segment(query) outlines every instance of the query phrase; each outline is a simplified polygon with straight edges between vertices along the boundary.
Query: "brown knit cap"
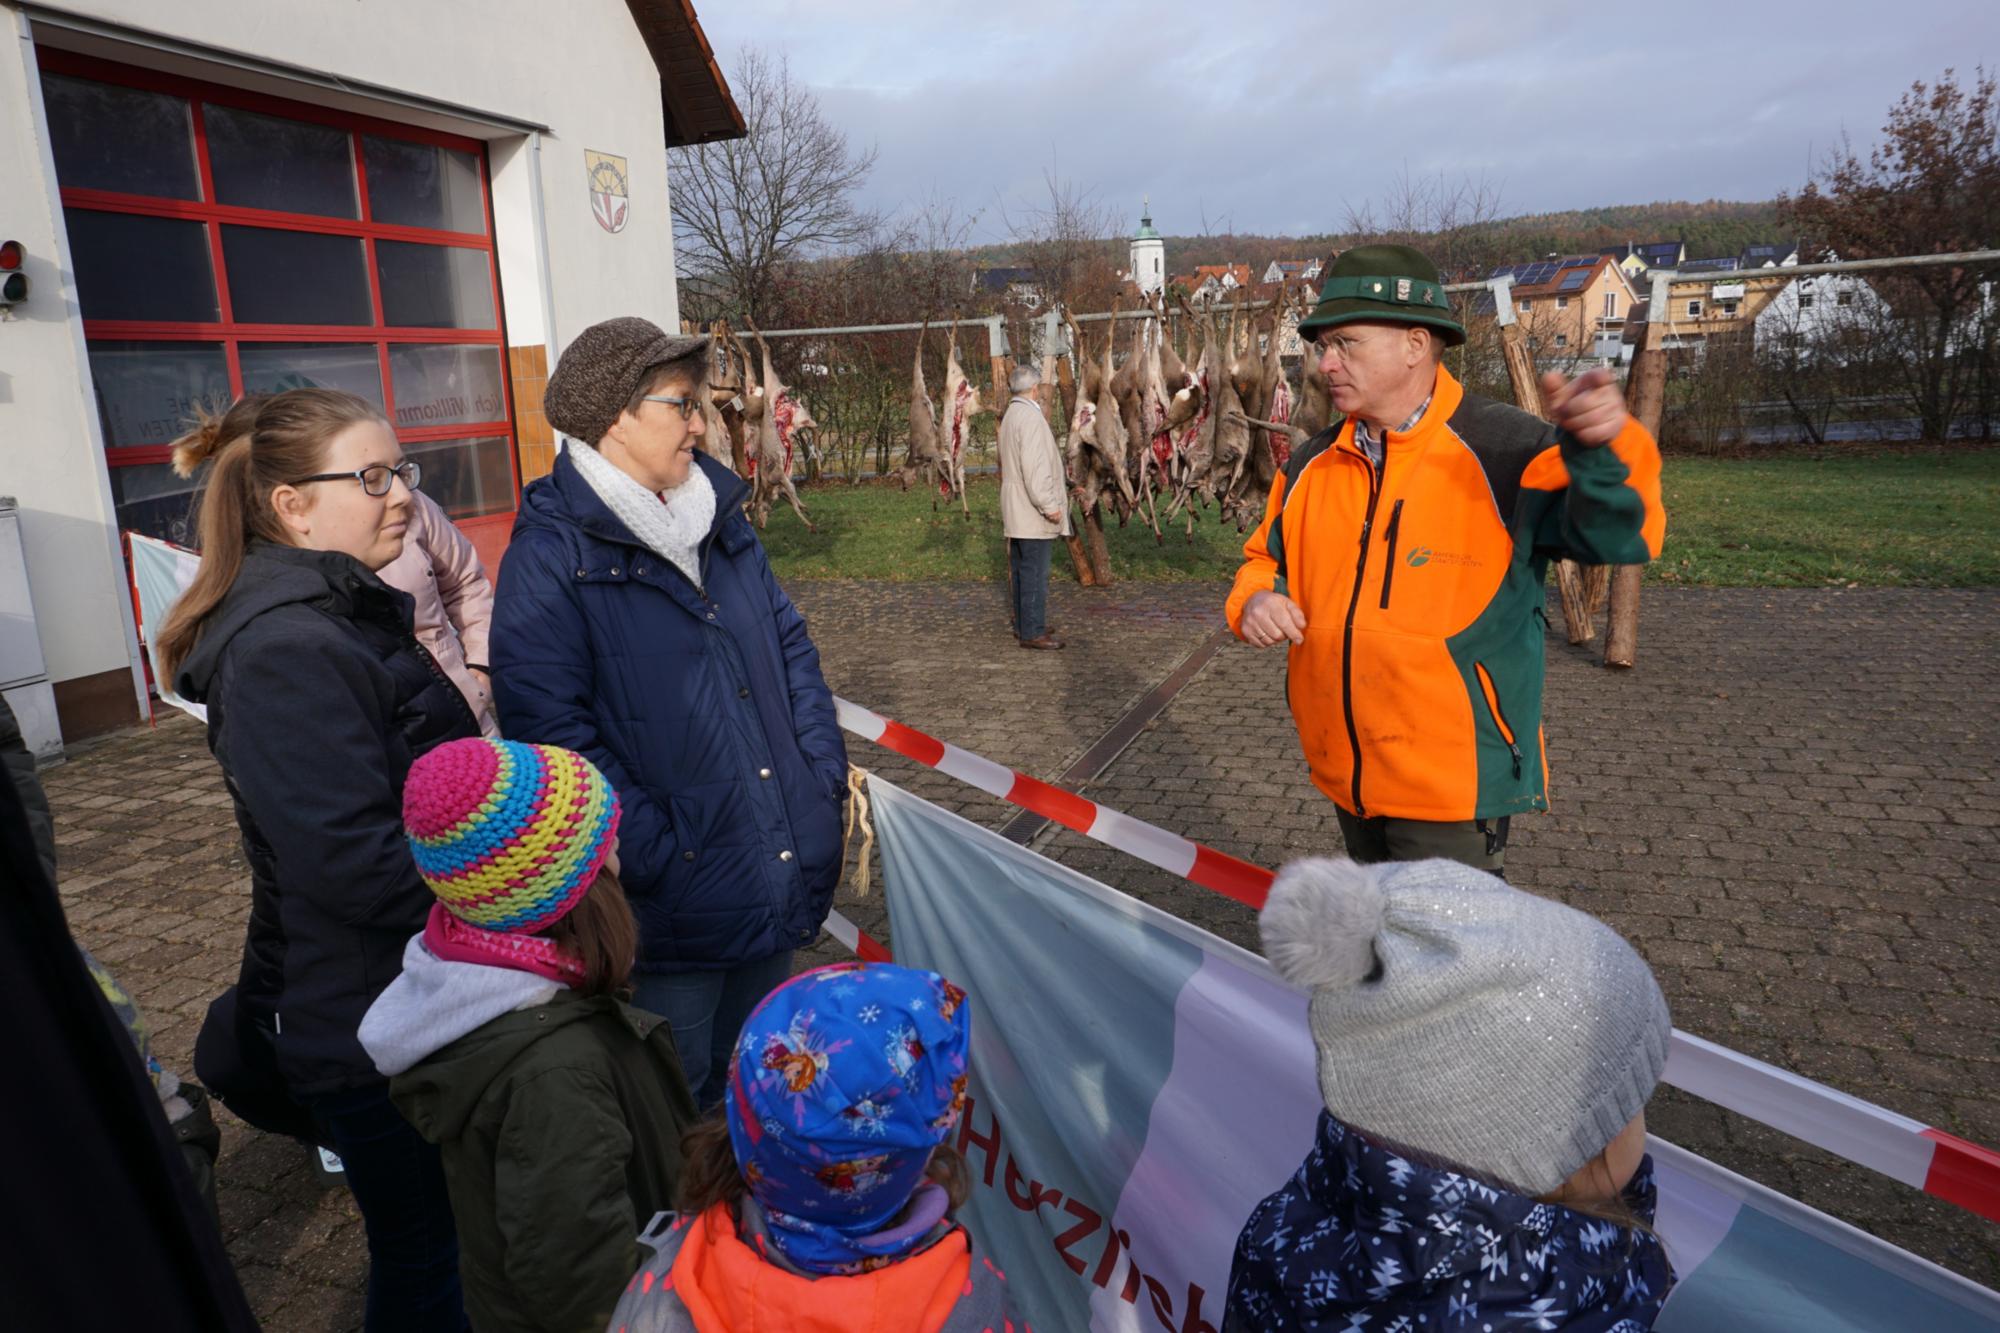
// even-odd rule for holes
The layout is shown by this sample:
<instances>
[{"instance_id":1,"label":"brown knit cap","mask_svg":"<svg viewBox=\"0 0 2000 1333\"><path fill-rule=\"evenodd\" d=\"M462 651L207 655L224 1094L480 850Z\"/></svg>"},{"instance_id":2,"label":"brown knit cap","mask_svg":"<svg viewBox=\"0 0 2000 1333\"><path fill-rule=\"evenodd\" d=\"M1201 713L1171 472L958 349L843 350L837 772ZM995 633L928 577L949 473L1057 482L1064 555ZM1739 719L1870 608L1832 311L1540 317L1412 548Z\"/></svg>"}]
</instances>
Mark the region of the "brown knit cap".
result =
<instances>
[{"instance_id":1,"label":"brown knit cap","mask_svg":"<svg viewBox=\"0 0 2000 1333\"><path fill-rule=\"evenodd\" d=\"M705 351L711 339L701 335L670 335L651 322L639 317L620 317L589 326L564 350L544 389L543 412L554 429L594 448L608 432L652 367Z\"/></svg>"}]
</instances>

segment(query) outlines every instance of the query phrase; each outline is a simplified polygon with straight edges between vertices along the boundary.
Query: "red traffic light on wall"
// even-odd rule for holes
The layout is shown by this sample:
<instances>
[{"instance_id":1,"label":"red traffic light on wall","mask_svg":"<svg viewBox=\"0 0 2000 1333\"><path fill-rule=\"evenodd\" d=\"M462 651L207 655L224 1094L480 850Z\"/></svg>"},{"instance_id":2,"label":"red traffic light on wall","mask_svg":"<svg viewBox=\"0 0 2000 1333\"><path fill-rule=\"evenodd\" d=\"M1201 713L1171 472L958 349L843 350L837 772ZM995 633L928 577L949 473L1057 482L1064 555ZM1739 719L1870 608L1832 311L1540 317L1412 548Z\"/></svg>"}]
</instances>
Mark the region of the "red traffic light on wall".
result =
<instances>
[{"instance_id":1,"label":"red traffic light on wall","mask_svg":"<svg viewBox=\"0 0 2000 1333\"><path fill-rule=\"evenodd\" d=\"M25 250L17 240L0 240L0 308L7 307L25 300L29 290L29 280L23 269L25 261Z\"/></svg>"}]
</instances>

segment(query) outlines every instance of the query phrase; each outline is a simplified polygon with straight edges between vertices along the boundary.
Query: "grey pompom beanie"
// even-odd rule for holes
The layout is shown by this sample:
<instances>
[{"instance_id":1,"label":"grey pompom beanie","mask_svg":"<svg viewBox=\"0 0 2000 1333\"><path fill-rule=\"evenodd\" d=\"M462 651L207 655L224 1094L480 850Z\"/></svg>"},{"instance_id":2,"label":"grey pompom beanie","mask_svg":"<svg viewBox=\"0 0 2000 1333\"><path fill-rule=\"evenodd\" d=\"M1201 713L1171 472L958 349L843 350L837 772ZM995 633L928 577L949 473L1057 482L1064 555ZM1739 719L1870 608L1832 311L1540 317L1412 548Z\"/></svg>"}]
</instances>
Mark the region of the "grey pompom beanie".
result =
<instances>
[{"instance_id":1,"label":"grey pompom beanie","mask_svg":"<svg viewBox=\"0 0 2000 1333\"><path fill-rule=\"evenodd\" d=\"M1323 1098L1336 1118L1371 1135L1495 1179L1531 1196L1553 1191L1601 1151L1648 1102L1664 1066L1671 1027L1667 1005L1648 966L1618 933L1589 915L1511 887L1494 876L1445 860L1363 866L1344 859L1308 858L1282 868L1259 918L1265 953L1281 976L1310 992L1310 1019Z\"/></svg>"},{"instance_id":2,"label":"grey pompom beanie","mask_svg":"<svg viewBox=\"0 0 2000 1333\"><path fill-rule=\"evenodd\" d=\"M593 448L599 444L653 367L706 350L710 340L704 335L670 335L651 322L636 316L610 319L586 328L562 353L544 388L543 414L554 429Z\"/></svg>"}]
</instances>

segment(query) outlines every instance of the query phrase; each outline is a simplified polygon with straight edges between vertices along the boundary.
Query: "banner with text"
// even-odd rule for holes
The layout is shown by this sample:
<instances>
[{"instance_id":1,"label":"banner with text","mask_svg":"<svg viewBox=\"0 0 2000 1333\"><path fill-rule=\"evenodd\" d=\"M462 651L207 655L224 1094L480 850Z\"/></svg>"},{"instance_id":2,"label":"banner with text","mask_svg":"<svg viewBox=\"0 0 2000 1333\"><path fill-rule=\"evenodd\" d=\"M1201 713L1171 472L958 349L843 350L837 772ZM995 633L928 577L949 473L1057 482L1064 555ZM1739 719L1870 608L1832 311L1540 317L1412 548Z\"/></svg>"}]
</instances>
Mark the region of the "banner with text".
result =
<instances>
[{"instance_id":1,"label":"banner with text","mask_svg":"<svg viewBox=\"0 0 2000 1333\"><path fill-rule=\"evenodd\" d=\"M1021 1314L1043 1328L1213 1333L1220 1328L1236 1234L1258 1201L1289 1178L1309 1148L1320 1107L1305 995L1280 980L1263 959L873 777L869 783L897 961L941 971L973 996L973 1068L970 1100L957 1134L975 1187L966 1220L1007 1279ZM1658 1225L1682 1280L1655 1327L1665 1333L1711 1330L1968 1333L2000 1322L2000 1296L1657 1139L1652 1145L1662 1198Z\"/></svg>"}]
</instances>

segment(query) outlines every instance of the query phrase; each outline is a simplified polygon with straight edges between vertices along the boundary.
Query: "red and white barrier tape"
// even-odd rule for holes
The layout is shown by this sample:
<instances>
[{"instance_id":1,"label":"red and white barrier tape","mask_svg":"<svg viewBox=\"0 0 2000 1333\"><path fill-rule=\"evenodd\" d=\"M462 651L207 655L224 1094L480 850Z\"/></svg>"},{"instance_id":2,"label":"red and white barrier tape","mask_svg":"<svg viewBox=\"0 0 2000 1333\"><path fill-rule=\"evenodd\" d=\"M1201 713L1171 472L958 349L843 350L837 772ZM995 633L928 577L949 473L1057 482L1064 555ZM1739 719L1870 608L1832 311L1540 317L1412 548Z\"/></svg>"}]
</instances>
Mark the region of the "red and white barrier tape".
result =
<instances>
[{"instance_id":1,"label":"red and white barrier tape","mask_svg":"<svg viewBox=\"0 0 2000 1333\"><path fill-rule=\"evenodd\" d=\"M1761 1061L1675 1029L1663 1078L1671 1085L1989 1219L2000 1221L2000 1153ZM1255 908L1264 904L1274 872L1202 845L942 741L836 697L838 720L845 730L1197 884ZM825 929L846 947L871 962L890 958L888 949L836 911L829 914Z\"/></svg>"}]
</instances>

